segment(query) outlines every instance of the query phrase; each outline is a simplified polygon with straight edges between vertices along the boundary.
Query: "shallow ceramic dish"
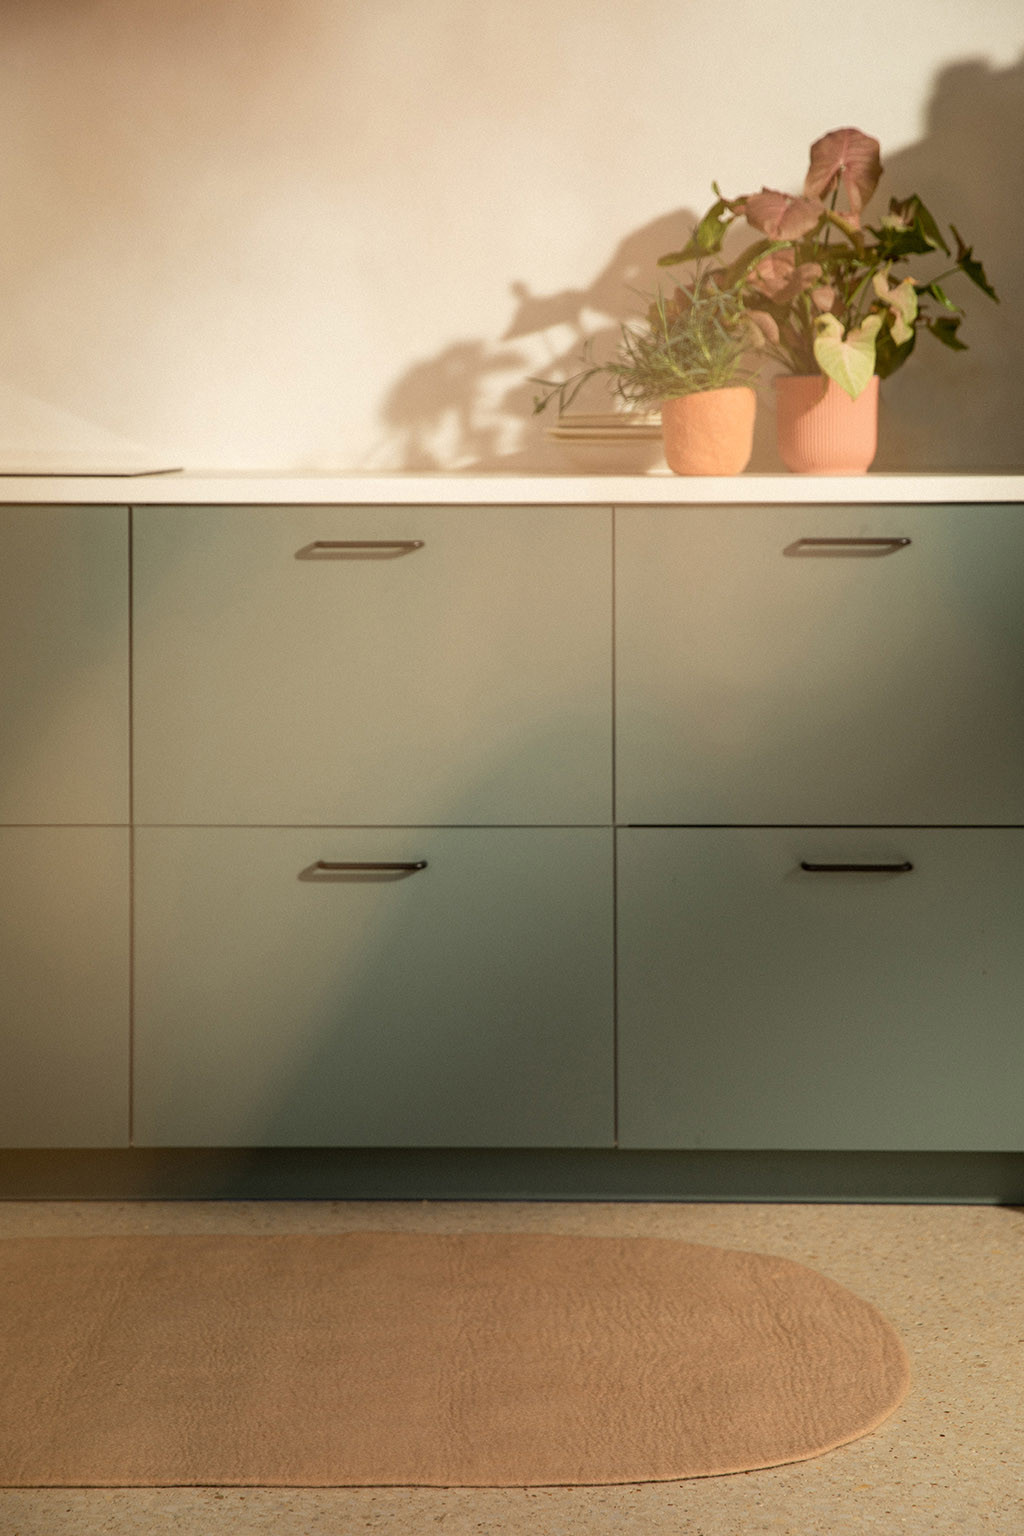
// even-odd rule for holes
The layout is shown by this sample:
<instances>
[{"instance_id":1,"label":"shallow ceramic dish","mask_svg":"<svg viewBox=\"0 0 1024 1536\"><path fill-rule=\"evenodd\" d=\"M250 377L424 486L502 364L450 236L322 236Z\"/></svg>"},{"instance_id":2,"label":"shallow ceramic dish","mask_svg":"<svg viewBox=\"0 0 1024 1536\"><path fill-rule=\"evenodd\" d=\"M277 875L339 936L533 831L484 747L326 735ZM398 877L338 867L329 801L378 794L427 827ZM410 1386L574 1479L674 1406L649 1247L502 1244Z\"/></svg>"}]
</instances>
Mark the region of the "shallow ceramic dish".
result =
<instances>
[{"instance_id":1,"label":"shallow ceramic dish","mask_svg":"<svg viewBox=\"0 0 1024 1536\"><path fill-rule=\"evenodd\" d=\"M557 444L566 461L580 474L641 474L667 470L660 431L640 433L609 433L590 435L561 432L556 428L546 430L545 437Z\"/></svg>"}]
</instances>

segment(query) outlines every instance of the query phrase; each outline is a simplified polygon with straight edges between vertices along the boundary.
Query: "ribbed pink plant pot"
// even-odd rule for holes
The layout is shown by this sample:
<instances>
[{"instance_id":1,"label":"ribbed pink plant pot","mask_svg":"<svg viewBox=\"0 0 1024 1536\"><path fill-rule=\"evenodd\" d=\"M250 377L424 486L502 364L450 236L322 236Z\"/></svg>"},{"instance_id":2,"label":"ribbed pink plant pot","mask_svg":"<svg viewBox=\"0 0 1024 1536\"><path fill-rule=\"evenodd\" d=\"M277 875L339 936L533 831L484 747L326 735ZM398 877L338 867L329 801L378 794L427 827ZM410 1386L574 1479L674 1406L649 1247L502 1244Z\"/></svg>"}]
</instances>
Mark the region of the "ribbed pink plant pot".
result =
<instances>
[{"instance_id":1,"label":"ribbed pink plant pot","mask_svg":"<svg viewBox=\"0 0 1024 1536\"><path fill-rule=\"evenodd\" d=\"M796 473L830 475L849 475L865 473L874 459L877 448L878 376L872 376L867 387L854 400L832 379L820 374L809 376L778 376L775 380L777 411L777 440L780 457L788 469Z\"/></svg>"},{"instance_id":2,"label":"ribbed pink plant pot","mask_svg":"<svg viewBox=\"0 0 1024 1536\"><path fill-rule=\"evenodd\" d=\"M751 457L757 401L754 390L745 385L701 392L663 401L661 407L662 431L666 461L672 472L683 475L736 475L745 469Z\"/></svg>"}]
</instances>

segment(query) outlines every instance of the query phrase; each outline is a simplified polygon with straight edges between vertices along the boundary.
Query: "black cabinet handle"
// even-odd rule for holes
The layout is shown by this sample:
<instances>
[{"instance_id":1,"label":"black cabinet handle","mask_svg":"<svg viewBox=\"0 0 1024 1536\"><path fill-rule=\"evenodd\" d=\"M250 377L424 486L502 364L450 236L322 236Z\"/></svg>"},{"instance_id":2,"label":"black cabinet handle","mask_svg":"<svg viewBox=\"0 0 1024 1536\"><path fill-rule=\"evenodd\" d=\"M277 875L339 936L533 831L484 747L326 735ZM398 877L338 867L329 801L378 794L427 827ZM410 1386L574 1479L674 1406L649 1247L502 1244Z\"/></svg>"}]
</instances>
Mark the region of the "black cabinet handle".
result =
<instances>
[{"instance_id":1,"label":"black cabinet handle","mask_svg":"<svg viewBox=\"0 0 1024 1536\"><path fill-rule=\"evenodd\" d=\"M325 872L357 871L370 872L414 872L427 867L427 860L409 861L338 862L319 860L314 864L313 869Z\"/></svg>"},{"instance_id":2,"label":"black cabinet handle","mask_svg":"<svg viewBox=\"0 0 1024 1536\"><path fill-rule=\"evenodd\" d=\"M353 557L358 558L392 558L407 554L424 547L425 540L316 540L296 552L296 559L323 559Z\"/></svg>"},{"instance_id":3,"label":"black cabinet handle","mask_svg":"<svg viewBox=\"0 0 1024 1536\"><path fill-rule=\"evenodd\" d=\"M912 871L914 865L909 861L890 863L820 863L801 860L800 868L807 873L903 873Z\"/></svg>"},{"instance_id":4,"label":"black cabinet handle","mask_svg":"<svg viewBox=\"0 0 1024 1536\"><path fill-rule=\"evenodd\" d=\"M336 861L318 860L300 872L298 879L308 882L328 882L334 879L343 879L347 876L364 877L369 880L376 876L386 880L399 880L427 868L427 860L401 861Z\"/></svg>"},{"instance_id":5,"label":"black cabinet handle","mask_svg":"<svg viewBox=\"0 0 1024 1536\"><path fill-rule=\"evenodd\" d=\"M843 554L877 556L895 553L911 544L910 537L851 537L812 537L800 538L784 550L785 555L804 556L818 554Z\"/></svg>"}]
</instances>

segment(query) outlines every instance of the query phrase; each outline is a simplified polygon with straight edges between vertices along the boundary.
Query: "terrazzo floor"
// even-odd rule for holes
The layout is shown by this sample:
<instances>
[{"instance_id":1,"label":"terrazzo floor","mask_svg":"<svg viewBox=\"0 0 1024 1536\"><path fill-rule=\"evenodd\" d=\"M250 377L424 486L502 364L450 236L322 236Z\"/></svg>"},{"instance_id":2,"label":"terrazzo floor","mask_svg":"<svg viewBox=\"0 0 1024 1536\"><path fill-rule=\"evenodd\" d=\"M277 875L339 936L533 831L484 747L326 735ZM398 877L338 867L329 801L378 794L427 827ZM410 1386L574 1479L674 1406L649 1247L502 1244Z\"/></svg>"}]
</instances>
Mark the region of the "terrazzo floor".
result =
<instances>
[{"instance_id":1,"label":"terrazzo floor","mask_svg":"<svg viewBox=\"0 0 1024 1536\"><path fill-rule=\"evenodd\" d=\"M660 1236L778 1254L817 1268L877 1305L899 1330L910 1354L913 1377L909 1398L875 1433L811 1461L753 1473L676 1482L617 1486L496 1490L398 1488L308 1489L0 1490L0 1536L356 1536L360 1532L408 1536L697 1536L1024 1536L1024 1208L987 1206L754 1204L409 1202L18 1202L0 1203L0 1235L214 1232L265 1233L359 1230L481 1231Z\"/></svg>"}]
</instances>

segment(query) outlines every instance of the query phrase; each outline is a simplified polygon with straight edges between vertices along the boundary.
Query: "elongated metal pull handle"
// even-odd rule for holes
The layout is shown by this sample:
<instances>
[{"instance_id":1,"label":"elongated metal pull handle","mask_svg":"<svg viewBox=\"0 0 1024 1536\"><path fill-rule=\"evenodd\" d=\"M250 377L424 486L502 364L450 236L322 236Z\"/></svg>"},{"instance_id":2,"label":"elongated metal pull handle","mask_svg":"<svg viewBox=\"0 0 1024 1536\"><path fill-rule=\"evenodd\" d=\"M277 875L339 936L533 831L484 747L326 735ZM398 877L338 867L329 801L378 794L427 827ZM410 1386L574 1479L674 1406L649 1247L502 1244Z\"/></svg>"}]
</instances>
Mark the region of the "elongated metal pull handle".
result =
<instances>
[{"instance_id":1,"label":"elongated metal pull handle","mask_svg":"<svg viewBox=\"0 0 1024 1536\"><path fill-rule=\"evenodd\" d=\"M395 558L424 547L425 540L410 539L406 540L315 540L296 552L296 559L365 558Z\"/></svg>"},{"instance_id":2,"label":"elongated metal pull handle","mask_svg":"<svg viewBox=\"0 0 1024 1536\"><path fill-rule=\"evenodd\" d=\"M415 872L427 868L427 860L408 861L339 862L319 860L311 867L315 870L325 872Z\"/></svg>"},{"instance_id":3,"label":"elongated metal pull handle","mask_svg":"<svg viewBox=\"0 0 1024 1536\"><path fill-rule=\"evenodd\" d=\"M298 877L300 881L312 883L394 881L402 880L427 867L427 860L401 861L339 861L317 860L300 872Z\"/></svg>"},{"instance_id":4,"label":"elongated metal pull handle","mask_svg":"<svg viewBox=\"0 0 1024 1536\"><path fill-rule=\"evenodd\" d=\"M850 537L812 537L800 538L785 549L784 553L799 556L819 554L856 554L876 556L895 553L911 544L910 537Z\"/></svg>"},{"instance_id":5,"label":"elongated metal pull handle","mask_svg":"<svg viewBox=\"0 0 1024 1536\"><path fill-rule=\"evenodd\" d=\"M423 547L424 540L316 540L310 547L314 550L369 550L410 551Z\"/></svg>"},{"instance_id":6,"label":"elongated metal pull handle","mask_svg":"<svg viewBox=\"0 0 1024 1536\"><path fill-rule=\"evenodd\" d=\"M903 873L912 871L914 865L909 861L886 863L822 863L801 861L800 867L803 871L815 873Z\"/></svg>"}]
</instances>

